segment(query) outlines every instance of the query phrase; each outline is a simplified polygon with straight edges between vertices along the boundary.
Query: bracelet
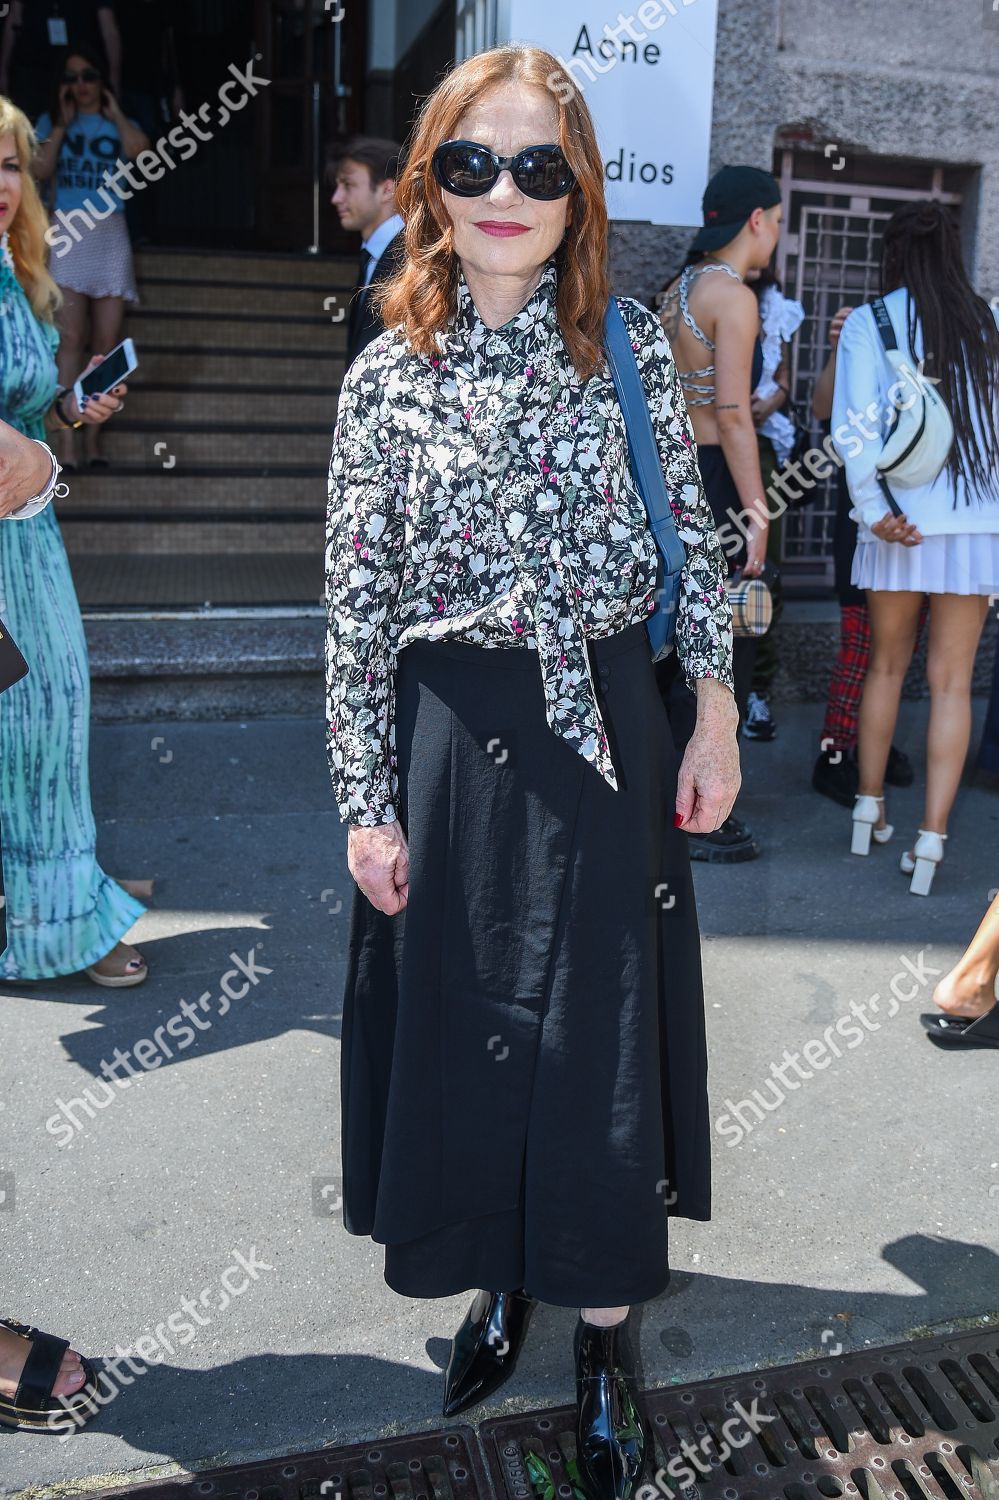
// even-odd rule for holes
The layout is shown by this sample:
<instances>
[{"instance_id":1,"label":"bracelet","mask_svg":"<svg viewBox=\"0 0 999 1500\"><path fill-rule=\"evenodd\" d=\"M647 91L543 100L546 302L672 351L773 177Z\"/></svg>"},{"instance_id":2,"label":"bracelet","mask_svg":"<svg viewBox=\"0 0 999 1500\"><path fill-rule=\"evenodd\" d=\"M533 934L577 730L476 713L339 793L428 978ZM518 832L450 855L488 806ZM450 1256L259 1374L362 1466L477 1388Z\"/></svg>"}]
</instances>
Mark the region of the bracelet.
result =
<instances>
[{"instance_id":1,"label":"bracelet","mask_svg":"<svg viewBox=\"0 0 999 1500\"><path fill-rule=\"evenodd\" d=\"M63 498L70 492L67 483L58 481L61 468L54 454L47 444L38 439L30 439L44 449L50 460L52 467L48 481L41 491L27 500L17 509L8 513L7 519L27 519L37 514L56 496Z\"/></svg>"},{"instance_id":2,"label":"bracelet","mask_svg":"<svg viewBox=\"0 0 999 1500\"><path fill-rule=\"evenodd\" d=\"M53 401L52 406L60 420L66 428L78 429L84 425L82 419L74 420L67 416L62 404L69 393L68 388L59 386L55 397Z\"/></svg>"}]
</instances>

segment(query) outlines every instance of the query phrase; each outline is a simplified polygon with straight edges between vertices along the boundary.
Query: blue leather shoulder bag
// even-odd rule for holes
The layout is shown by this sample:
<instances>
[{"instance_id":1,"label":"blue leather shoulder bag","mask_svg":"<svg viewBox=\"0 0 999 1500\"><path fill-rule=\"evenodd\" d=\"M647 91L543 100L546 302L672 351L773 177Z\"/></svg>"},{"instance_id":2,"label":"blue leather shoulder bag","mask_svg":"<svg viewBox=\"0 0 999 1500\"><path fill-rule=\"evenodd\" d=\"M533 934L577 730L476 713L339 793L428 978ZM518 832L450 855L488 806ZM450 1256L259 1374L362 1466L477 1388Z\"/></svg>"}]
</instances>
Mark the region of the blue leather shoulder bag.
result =
<instances>
[{"instance_id":1,"label":"blue leather shoulder bag","mask_svg":"<svg viewBox=\"0 0 999 1500\"><path fill-rule=\"evenodd\" d=\"M605 319L605 346L612 376L625 420L633 476L646 508L652 533L661 558L656 589L656 609L646 622L654 661L660 661L673 649L682 572L686 559L685 548L678 535L670 504L657 443L643 383L629 334L616 300L611 297Z\"/></svg>"}]
</instances>

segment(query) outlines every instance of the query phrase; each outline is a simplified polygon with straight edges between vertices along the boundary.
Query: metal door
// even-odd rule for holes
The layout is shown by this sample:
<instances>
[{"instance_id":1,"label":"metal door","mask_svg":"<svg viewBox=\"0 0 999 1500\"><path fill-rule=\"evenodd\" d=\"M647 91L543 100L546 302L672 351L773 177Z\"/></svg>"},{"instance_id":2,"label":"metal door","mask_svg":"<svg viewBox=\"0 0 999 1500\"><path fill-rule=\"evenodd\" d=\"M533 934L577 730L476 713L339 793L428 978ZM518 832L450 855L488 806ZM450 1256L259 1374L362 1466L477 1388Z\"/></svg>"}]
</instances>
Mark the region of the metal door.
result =
<instances>
[{"instance_id":1,"label":"metal door","mask_svg":"<svg viewBox=\"0 0 999 1500\"><path fill-rule=\"evenodd\" d=\"M257 0L257 37L261 54L260 71L272 81L262 95L258 121L257 158L259 209L259 242L275 249L342 251L356 245L356 237L345 235L331 206L325 178L325 151L328 140L360 128L360 95L344 79L362 77L365 18L362 6L322 0Z\"/></svg>"}]
</instances>

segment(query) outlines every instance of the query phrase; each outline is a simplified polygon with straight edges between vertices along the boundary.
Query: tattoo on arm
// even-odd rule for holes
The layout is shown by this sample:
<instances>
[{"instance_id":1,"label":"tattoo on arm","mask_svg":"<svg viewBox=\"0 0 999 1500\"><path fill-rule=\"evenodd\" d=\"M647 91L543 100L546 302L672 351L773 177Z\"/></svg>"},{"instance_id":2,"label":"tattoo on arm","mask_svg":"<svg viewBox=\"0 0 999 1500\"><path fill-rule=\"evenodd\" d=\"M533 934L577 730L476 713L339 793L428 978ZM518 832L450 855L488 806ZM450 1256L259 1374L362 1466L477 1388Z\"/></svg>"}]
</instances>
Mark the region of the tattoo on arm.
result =
<instances>
[{"instance_id":1,"label":"tattoo on arm","mask_svg":"<svg viewBox=\"0 0 999 1500\"><path fill-rule=\"evenodd\" d=\"M675 307L662 310L661 319L667 338L672 345L675 341L679 331L680 321L678 311Z\"/></svg>"},{"instance_id":2,"label":"tattoo on arm","mask_svg":"<svg viewBox=\"0 0 999 1500\"><path fill-rule=\"evenodd\" d=\"M716 411L729 410L736 410L741 409L741 403L730 403L726 404L720 404L716 405Z\"/></svg>"}]
</instances>

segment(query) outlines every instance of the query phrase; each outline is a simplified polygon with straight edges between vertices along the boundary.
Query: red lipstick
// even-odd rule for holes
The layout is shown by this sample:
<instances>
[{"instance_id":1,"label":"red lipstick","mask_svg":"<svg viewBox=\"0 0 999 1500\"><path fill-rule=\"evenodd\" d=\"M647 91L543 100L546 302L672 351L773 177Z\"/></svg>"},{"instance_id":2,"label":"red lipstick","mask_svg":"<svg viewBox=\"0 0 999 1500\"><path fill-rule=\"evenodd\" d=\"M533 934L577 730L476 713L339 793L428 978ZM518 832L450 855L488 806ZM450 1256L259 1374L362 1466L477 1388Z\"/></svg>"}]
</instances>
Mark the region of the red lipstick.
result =
<instances>
[{"instance_id":1,"label":"red lipstick","mask_svg":"<svg viewBox=\"0 0 999 1500\"><path fill-rule=\"evenodd\" d=\"M511 221L479 221L476 226L486 234L496 237L510 237L529 232L528 227Z\"/></svg>"}]
</instances>

